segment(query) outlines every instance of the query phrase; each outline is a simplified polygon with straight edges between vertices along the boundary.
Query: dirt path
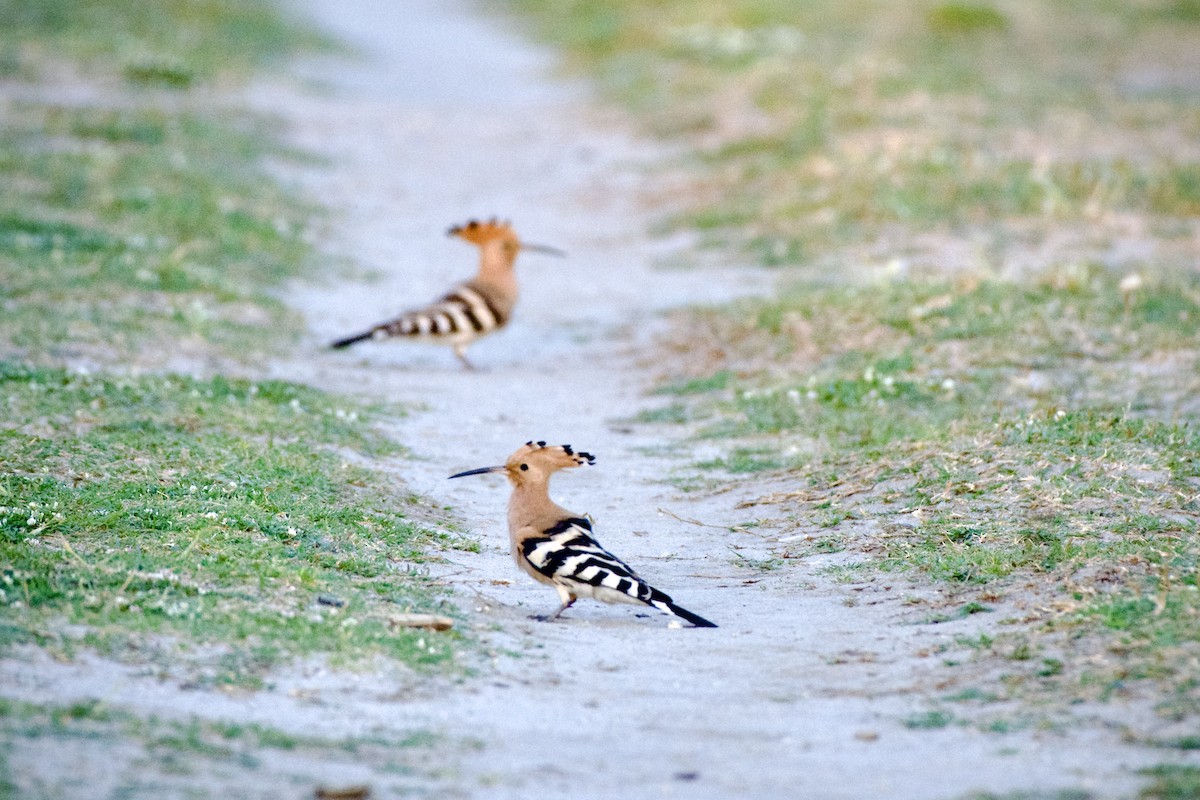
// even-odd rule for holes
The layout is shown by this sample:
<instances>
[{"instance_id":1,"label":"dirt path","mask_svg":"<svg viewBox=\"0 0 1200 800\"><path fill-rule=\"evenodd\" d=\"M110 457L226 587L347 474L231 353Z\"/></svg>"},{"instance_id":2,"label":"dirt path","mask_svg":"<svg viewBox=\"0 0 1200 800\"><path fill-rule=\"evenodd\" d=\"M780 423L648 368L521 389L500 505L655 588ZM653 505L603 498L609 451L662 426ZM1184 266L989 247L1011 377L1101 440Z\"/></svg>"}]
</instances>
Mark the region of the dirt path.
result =
<instances>
[{"instance_id":1,"label":"dirt path","mask_svg":"<svg viewBox=\"0 0 1200 800\"><path fill-rule=\"evenodd\" d=\"M273 368L276 376L423 406L396 433L416 454L395 464L414 491L456 508L485 544L480 554L454 554L446 573L493 658L465 680L416 681L393 675L336 675L321 669L297 669L251 699L181 689L112 665L45 666L43 691L85 695L101 681L108 702L154 712L251 721L332 736L429 730L441 736L435 776L422 785L431 795L498 798L625 797L961 798L974 791L1085 789L1099 799L1134 796L1137 767L1163 760L1162 753L1121 743L1120 725L1087 724L995 734L958 724L932 729L903 725L955 687L942 662L956 651L955 636L977 634L985 623L972 618L940 625L919 625L904 598L931 593L898 581L840 585L821 571L842 557L820 556L782 570L759 572L746 561L770 553L770 534L726 530L754 519L754 509L735 511L736 492L698 497L679 495L665 479L678 461L696 454L621 421L650 404L638 355L661 309L766 289L766 276L746 270L671 271L652 267L673 245L646 239L644 212L636 203L644 163L661 154L601 119L582 90L551 81L549 57L446 0L310 2L309 12L370 56L360 63L323 62L304 69L318 90L299 94L263 88L254 99L284 117L301 146L328 155L332 163L301 178L335 214L329 250L380 272L378 280L296 288L289 299L307 315L313 334L307 350ZM722 625L715 631L669 629L663 616L639 618L631 608L581 603L561 625L530 622L526 615L553 608L554 595L517 574L508 557L502 520L508 489L497 477L447 483L451 472L497 462L531 437L572 444L598 454L597 466L559 477L552 489L564 506L595 516L600 539L681 603ZM518 265L524 292L513 327L472 349L479 373L463 373L447 350L393 345L330 354L320 344L431 296L473 269L474 252L441 234L449 224L492 213L513 219L521 235L569 250L568 262L526 255ZM324 777L333 782L368 781L386 798L390 780L342 758ZM686 524L657 509L710 525Z\"/></svg>"},{"instance_id":2,"label":"dirt path","mask_svg":"<svg viewBox=\"0 0 1200 800\"><path fill-rule=\"evenodd\" d=\"M463 374L444 350L379 346L320 363L313 373L292 376L427 404L400 432L423 460L403 466L414 490L457 507L486 543L479 556L458 557L450 578L476 610L481 633L499 655L490 671L460 687L441 687L388 709L393 718L484 743L479 752L462 758L453 784L470 795L509 796L616 796L635 790L668 796L957 797L972 790L1087 789L1102 797L1129 796L1138 784L1128 767L1157 755L1123 748L1115 731L1099 727L994 735L954 726L931 731L902 725L954 687L936 653L984 623L915 626L902 598L919 592L903 585L838 585L820 575L823 558L776 574L758 574L733 556L765 553L765 541L723 528L752 520L730 495L679 497L664 480L680 447L619 423L647 405L634 357L659 309L761 289L764 279L746 271L655 271L656 250L636 202L640 162L657 154L619 132L602 133L582 93L547 80L548 59L492 24L470 18L458 4L357 2L320 11L330 28L373 51L375 62L335 73L335 93L297 117L305 145L328 150L337 167L316 177L318 194L346 215L338 227L339 250L380 270L380 284L313 291L297 297L320 340L357 327L434 293L469 267L472 255L436 234L465 215L497 213L515 220L523 235L569 249L568 263L525 257L519 266L525 292L513 329L475 348L482 374ZM499 478L448 484L445 474L495 462L529 437L568 442L598 453L597 467L558 478L553 490L565 506L594 514L604 541L688 606L721 622L718 631L668 630L662 618L637 619L632 610L583 604L564 625L532 624L525 615L554 605L551 594L516 575L506 554L502 519L507 490ZM655 510L662 508L718 527L687 525Z\"/></svg>"}]
</instances>

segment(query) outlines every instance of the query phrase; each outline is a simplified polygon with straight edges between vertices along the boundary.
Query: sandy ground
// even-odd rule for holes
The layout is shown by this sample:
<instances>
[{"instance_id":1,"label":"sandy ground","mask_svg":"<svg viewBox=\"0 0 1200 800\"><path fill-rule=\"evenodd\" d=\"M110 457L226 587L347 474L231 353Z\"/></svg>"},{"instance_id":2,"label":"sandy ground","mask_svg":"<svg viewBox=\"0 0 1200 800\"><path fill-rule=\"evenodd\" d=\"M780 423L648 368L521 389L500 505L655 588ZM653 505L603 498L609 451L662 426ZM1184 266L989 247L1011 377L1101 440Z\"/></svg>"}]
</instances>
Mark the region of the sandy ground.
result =
<instances>
[{"instance_id":1,"label":"sandy ground","mask_svg":"<svg viewBox=\"0 0 1200 800\"><path fill-rule=\"evenodd\" d=\"M772 552L771 529L729 532L762 511L736 509L740 491L682 495L666 479L695 450L661 430L624 421L651 404L644 346L667 308L768 290L770 275L749 269L670 270L655 267L688 242L647 239L647 210L637 204L648 163L664 155L598 112L583 89L552 78L552 59L502 26L448 0L311 2L305 11L364 52L363 60L322 60L301 67L299 88L257 87L250 102L282 116L299 145L329 157L329 165L292 176L335 214L323 247L378 273L375 278L295 287L288 299L308 317L312 338L293 361L272 366L273 376L396 400L421 408L398 424L396 434L415 454L394 464L414 491L453 508L485 544L479 554L454 553L443 574L466 608L484 652L469 677L428 680L390 671L341 674L307 664L275 677L271 689L246 697L185 689L169 678L90 657L67 665L42 657L0 664L3 693L46 703L93 696L140 714L245 721L329 736L434 732L439 742L433 759L404 779L342 753L304 762L272 755L247 776L225 770L187 790L242 797L305 797L316 783L366 782L376 797L648 797L962 798L978 791L1041 797L1059 789L1087 790L1095 798L1132 798L1143 781L1136 769L1172 759L1172 753L1127 743L1128 724L1154 725L1145 704L1120 701L1078 712L1061 724L994 734L960 723L932 729L904 725L968 682L944 660L969 657L954 641L994 626L998 613L933 626L907 600L936 597L938 591L895 580L840 584L822 571L844 556L819 555L777 571L757 572L749 561ZM552 493L565 507L594 515L601 540L685 606L721 624L717 630L671 629L663 616L582 601L561 623L541 624L526 617L555 607L554 594L517 573L507 554L503 520L508 487L496 476L448 482L450 473L495 463L530 438L569 443L597 454L597 465L557 477ZM472 348L479 372L463 372L447 349L371 344L335 355L321 344L429 298L474 269L474 251L442 235L447 225L493 214L512 219L522 236L569 250L567 261L528 254L518 264L524 292L512 327ZM69 754L14 753L18 777L58 786L62 797L109 797L130 784L124 771L148 768L137 754L93 752L81 744ZM167 780L150 796L192 796Z\"/></svg>"}]
</instances>

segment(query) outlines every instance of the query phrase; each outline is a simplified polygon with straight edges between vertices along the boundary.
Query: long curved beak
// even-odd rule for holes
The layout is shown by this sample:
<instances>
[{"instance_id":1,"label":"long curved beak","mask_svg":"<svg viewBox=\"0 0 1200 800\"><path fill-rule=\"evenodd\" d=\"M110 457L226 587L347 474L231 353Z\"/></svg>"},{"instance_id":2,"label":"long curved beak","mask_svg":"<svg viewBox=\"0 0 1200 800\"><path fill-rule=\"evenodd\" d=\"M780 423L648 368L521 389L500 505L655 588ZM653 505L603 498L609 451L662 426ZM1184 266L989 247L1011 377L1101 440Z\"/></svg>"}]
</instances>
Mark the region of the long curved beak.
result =
<instances>
[{"instance_id":1,"label":"long curved beak","mask_svg":"<svg viewBox=\"0 0 1200 800\"><path fill-rule=\"evenodd\" d=\"M566 252L557 248L545 245L527 243L521 242L521 249L530 251L543 253L559 257L566 257Z\"/></svg>"},{"instance_id":2,"label":"long curved beak","mask_svg":"<svg viewBox=\"0 0 1200 800\"><path fill-rule=\"evenodd\" d=\"M462 472L449 476L450 479L474 475L498 472L502 472L507 469L503 466L494 466L475 469Z\"/></svg>"}]
</instances>

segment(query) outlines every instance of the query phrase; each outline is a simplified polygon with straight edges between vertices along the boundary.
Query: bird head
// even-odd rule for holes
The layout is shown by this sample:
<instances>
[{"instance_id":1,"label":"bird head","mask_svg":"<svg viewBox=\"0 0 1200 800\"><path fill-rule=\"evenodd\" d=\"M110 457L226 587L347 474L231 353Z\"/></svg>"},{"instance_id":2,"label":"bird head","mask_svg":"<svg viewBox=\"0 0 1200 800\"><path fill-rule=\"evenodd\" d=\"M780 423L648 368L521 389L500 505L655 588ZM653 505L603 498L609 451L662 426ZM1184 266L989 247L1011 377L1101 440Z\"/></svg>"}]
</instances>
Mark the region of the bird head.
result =
<instances>
[{"instance_id":1,"label":"bird head","mask_svg":"<svg viewBox=\"0 0 1200 800\"><path fill-rule=\"evenodd\" d=\"M530 441L514 452L502 466L487 467L470 470L450 476L454 478L487 473L504 473L514 486L547 481L550 475L559 470L594 463L596 457L586 452L576 451L569 445L549 445L544 441Z\"/></svg>"},{"instance_id":2,"label":"bird head","mask_svg":"<svg viewBox=\"0 0 1200 800\"><path fill-rule=\"evenodd\" d=\"M567 255L561 250L549 246L522 242L517 236L510 223L493 218L489 221L471 220L464 224L451 227L447 232L449 236L458 237L481 248L485 254L495 252L503 256L504 260L511 265L520 251L524 250L545 253L561 257Z\"/></svg>"}]
</instances>

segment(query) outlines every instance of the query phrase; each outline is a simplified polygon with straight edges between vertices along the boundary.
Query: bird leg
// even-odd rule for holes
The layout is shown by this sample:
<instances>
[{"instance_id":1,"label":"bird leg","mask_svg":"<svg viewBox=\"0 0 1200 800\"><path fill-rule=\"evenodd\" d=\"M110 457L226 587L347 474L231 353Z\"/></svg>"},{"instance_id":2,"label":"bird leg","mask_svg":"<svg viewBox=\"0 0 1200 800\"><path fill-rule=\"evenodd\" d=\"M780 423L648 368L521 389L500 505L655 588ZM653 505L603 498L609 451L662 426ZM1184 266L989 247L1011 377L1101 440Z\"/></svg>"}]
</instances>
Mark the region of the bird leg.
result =
<instances>
[{"instance_id":1,"label":"bird leg","mask_svg":"<svg viewBox=\"0 0 1200 800\"><path fill-rule=\"evenodd\" d=\"M567 609L575 603L576 598L572 597L563 602L561 606L551 615L533 615L529 618L539 621L546 622L551 622L555 620Z\"/></svg>"},{"instance_id":2,"label":"bird leg","mask_svg":"<svg viewBox=\"0 0 1200 800\"><path fill-rule=\"evenodd\" d=\"M454 348L454 353L463 366L470 371L476 371L476 367L467 359L465 354L466 350L466 345L456 345Z\"/></svg>"}]
</instances>

